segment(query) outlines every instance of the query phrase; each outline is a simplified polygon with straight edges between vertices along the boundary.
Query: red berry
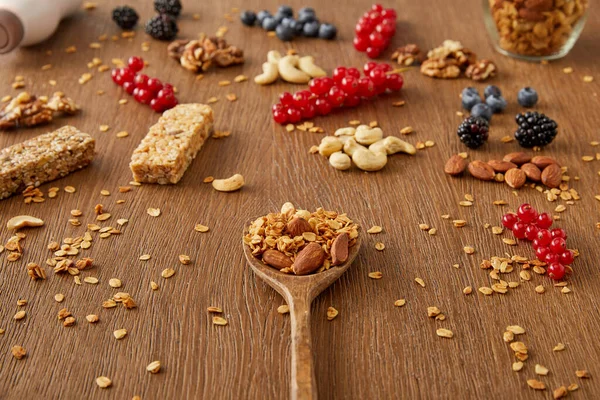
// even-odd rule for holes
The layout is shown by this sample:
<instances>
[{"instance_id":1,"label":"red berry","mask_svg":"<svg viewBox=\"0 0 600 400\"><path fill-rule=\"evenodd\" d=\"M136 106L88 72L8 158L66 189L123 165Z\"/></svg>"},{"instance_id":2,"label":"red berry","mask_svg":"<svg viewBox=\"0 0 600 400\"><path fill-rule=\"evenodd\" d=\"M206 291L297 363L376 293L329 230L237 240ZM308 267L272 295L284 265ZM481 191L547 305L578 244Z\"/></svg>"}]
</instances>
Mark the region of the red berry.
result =
<instances>
[{"instance_id":1,"label":"red berry","mask_svg":"<svg viewBox=\"0 0 600 400\"><path fill-rule=\"evenodd\" d=\"M129 68L135 72L137 72L141 71L144 67L144 62L142 58L137 56L133 56L128 59L128 64Z\"/></svg>"},{"instance_id":2,"label":"red berry","mask_svg":"<svg viewBox=\"0 0 600 400\"><path fill-rule=\"evenodd\" d=\"M541 245L548 246L550 243L552 239L551 232L546 229L538 229L537 236L536 234L537 239Z\"/></svg>"},{"instance_id":3,"label":"red berry","mask_svg":"<svg viewBox=\"0 0 600 400\"><path fill-rule=\"evenodd\" d=\"M300 110L292 107L289 107L287 111L289 123L295 123L300 121L302 117Z\"/></svg>"},{"instance_id":4,"label":"red berry","mask_svg":"<svg viewBox=\"0 0 600 400\"><path fill-rule=\"evenodd\" d=\"M386 79L385 83L388 89L392 90L393 91L398 91L402 88L403 84L403 79L401 75L399 74L394 73L386 75Z\"/></svg>"},{"instance_id":5,"label":"red berry","mask_svg":"<svg viewBox=\"0 0 600 400\"><path fill-rule=\"evenodd\" d=\"M369 11L369 18L371 21L373 25L375 25L379 23L382 19L381 15L379 12L375 11L371 11L370 13Z\"/></svg>"},{"instance_id":6,"label":"red berry","mask_svg":"<svg viewBox=\"0 0 600 400\"><path fill-rule=\"evenodd\" d=\"M375 69L379 69L385 72L388 72L393 70L393 67L389 64L385 63L381 63L377 65Z\"/></svg>"},{"instance_id":7,"label":"red berry","mask_svg":"<svg viewBox=\"0 0 600 400\"><path fill-rule=\"evenodd\" d=\"M538 216L537 213L530 204L525 203L521 205L517 211L517 214L520 220L525 223L530 223L534 221Z\"/></svg>"},{"instance_id":8,"label":"red berry","mask_svg":"<svg viewBox=\"0 0 600 400\"><path fill-rule=\"evenodd\" d=\"M283 105L279 104L281 103L275 103L277 104L273 104L271 108L272 113L273 113L278 110L282 110L283 109Z\"/></svg>"},{"instance_id":9,"label":"red berry","mask_svg":"<svg viewBox=\"0 0 600 400\"><path fill-rule=\"evenodd\" d=\"M558 237L551 240L550 245L550 249L553 253L557 254L561 254L565 252L566 250L566 240L560 237Z\"/></svg>"},{"instance_id":10,"label":"red berry","mask_svg":"<svg viewBox=\"0 0 600 400\"><path fill-rule=\"evenodd\" d=\"M163 84L162 83L159 79L155 78L149 78L147 82L147 88L154 93L158 93L163 88Z\"/></svg>"},{"instance_id":11,"label":"red berry","mask_svg":"<svg viewBox=\"0 0 600 400\"><path fill-rule=\"evenodd\" d=\"M111 70L111 77L113 81L113 82L117 83L117 79L121 74L121 70L120 68L116 68Z\"/></svg>"},{"instance_id":12,"label":"red berry","mask_svg":"<svg viewBox=\"0 0 600 400\"><path fill-rule=\"evenodd\" d=\"M358 35L354 37L353 41L353 45L356 50L360 52L365 52L368 47L370 43L367 37L363 36L358 36Z\"/></svg>"},{"instance_id":13,"label":"red berry","mask_svg":"<svg viewBox=\"0 0 600 400\"><path fill-rule=\"evenodd\" d=\"M363 67L363 71L366 77L367 76L368 76L371 70L375 69L378 65L378 63L373 61L368 61L370 62L365 63Z\"/></svg>"},{"instance_id":14,"label":"red berry","mask_svg":"<svg viewBox=\"0 0 600 400\"><path fill-rule=\"evenodd\" d=\"M363 38L368 41L368 37L371 32L372 32L373 28L373 26L370 21L368 22L362 22L359 19L359 23L355 26L355 31L356 37L360 37Z\"/></svg>"},{"instance_id":15,"label":"red berry","mask_svg":"<svg viewBox=\"0 0 600 400\"><path fill-rule=\"evenodd\" d=\"M361 96L364 97L369 98L375 95L375 86L370 78L366 77L363 77L358 80L358 89L357 93Z\"/></svg>"},{"instance_id":16,"label":"red berry","mask_svg":"<svg viewBox=\"0 0 600 400\"><path fill-rule=\"evenodd\" d=\"M381 11L381 14L384 19L389 19L394 20L397 18L397 14L395 10L390 8L389 8Z\"/></svg>"},{"instance_id":17,"label":"red berry","mask_svg":"<svg viewBox=\"0 0 600 400\"><path fill-rule=\"evenodd\" d=\"M360 72L357 68L351 67L352 68L347 68L346 72L346 76L351 76L357 79L360 78Z\"/></svg>"},{"instance_id":18,"label":"red berry","mask_svg":"<svg viewBox=\"0 0 600 400\"><path fill-rule=\"evenodd\" d=\"M396 20L390 19L383 19L375 28L376 31L380 33L386 38L388 38L394 35L396 30L395 21Z\"/></svg>"},{"instance_id":19,"label":"red berry","mask_svg":"<svg viewBox=\"0 0 600 400\"><path fill-rule=\"evenodd\" d=\"M155 112L160 113L164 111L164 108L158 98L155 98L150 101L150 106Z\"/></svg>"},{"instance_id":20,"label":"red berry","mask_svg":"<svg viewBox=\"0 0 600 400\"><path fill-rule=\"evenodd\" d=\"M354 107L359 105L361 100L359 95L354 94L348 94L345 99L343 105L346 107Z\"/></svg>"},{"instance_id":21,"label":"red berry","mask_svg":"<svg viewBox=\"0 0 600 400\"><path fill-rule=\"evenodd\" d=\"M535 250L536 256L538 259L539 260L545 262L547 255L551 253L549 248L544 246L540 246Z\"/></svg>"},{"instance_id":22,"label":"red berry","mask_svg":"<svg viewBox=\"0 0 600 400\"><path fill-rule=\"evenodd\" d=\"M288 116L286 111L282 109L278 109L273 112L273 117L274 121L280 124L284 124L288 122Z\"/></svg>"},{"instance_id":23,"label":"red berry","mask_svg":"<svg viewBox=\"0 0 600 400\"><path fill-rule=\"evenodd\" d=\"M559 255L554 253L549 249L549 251L546 256L544 261L549 264L550 264L561 261L560 260L560 256Z\"/></svg>"},{"instance_id":24,"label":"red berry","mask_svg":"<svg viewBox=\"0 0 600 400\"><path fill-rule=\"evenodd\" d=\"M163 86L163 90L169 91L173 93L174 93L174 88L171 84L167 83L164 83Z\"/></svg>"},{"instance_id":25,"label":"red berry","mask_svg":"<svg viewBox=\"0 0 600 400\"><path fill-rule=\"evenodd\" d=\"M560 262L556 262L551 264L550 265L547 269L548 275L551 279L555 280L559 280L563 278L565 274L566 270L566 269L563 264L559 263Z\"/></svg>"},{"instance_id":26,"label":"red berry","mask_svg":"<svg viewBox=\"0 0 600 400\"><path fill-rule=\"evenodd\" d=\"M561 254L560 255L560 262L564 264L564 265L568 265L572 264L574 260L574 256L572 251L571 250L567 250Z\"/></svg>"},{"instance_id":27,"label":"red berry","mask_svg":"<svg viewBox=\"0 0 600 400\"><path fill-rule=\"evenodd\" d=\"M525 238L525 234L526 226L523 222L517 222L513 225L512 229L514 236L519 239L523 239Z\"/></svg>"},{"instance_id":28,"label":"red berry","mask_svg":"<svg viewBox=\"0 0 600 400\"><path fill-rule=\"evenodd\" d=\"M541 247L546 247L542 245L541 246L539 239L535 238L534 240L533 238L532 245L533 249L536 250Z\"/></svg>"},{"instance_id":29,"label":"red berry","mask_svg":"<svg viewBox=\"0 0 600 400\"><path fill-rule=\"evenodd\" d=\"M341 89L346 93L351 94L353 94L357 92L358 88L358 78L355 77L351 75L347 75L347 76L343 78L340 84Z\"/></svg>"},{"instance_id":30,"label":"red berry","mask_svg":"<svg viewBox=\"0 0 600 400\"><path fill-rule=\"evenodd\" d=\"M280 96L279 98L282 105L287 106L292 106L294 103L294 99L292 94L288 92L283 92Z\"/></svg>"},{"instance_id":31,"label":"red berry","mask_svg":"<svg viewBox=\"0 0 600 400\"><path fill-rule=\"evenodd\" d=\"M384 71L381 69L377 68L370 71L369 76L373 82L373 83L376 87L384 84L386 80L386 75Z\"/></svg>"},{"instance_id":32,"label":"red berry","mask_svg":"<svg viewBox=\"0 0 600 400\"><path fill-rule=\"evenodd\" d=\"M123 85L124 90L129 94L133 94L134 90L136 87L135 83L133 82L124 82Z\"/></svg>"},{"instance_id":33,"label":"red berry","mask_svg":"<svg viewBox=\"0 0 600 400\"><path fill-rule=\"evenodd\" d=\"M564 230L560 228L555 228L550 231L551 233L552 238L562 238L566 240L567 236Z\"/></svg>"},{"instance_id":34,"label":"red berry","mask_svg":"<svg viewBox=\"0 0 600 400\"><path fill-rule=\"evenodd\" d=\"M502 225L507 228L512 229L512 228L517 221L518 223L518 217L513 213L506 213L502 218Z\"/></svg>"},{"instance_id":35,"label":"red berry","mask_svg":"<svg viewBox=\"0 0 600 400\"><path fill-rule=\"evenodd\" d=\"M143 74L137 74L134 79L134 83L135 83L137 88L144 89L148 88L147 87L147 83L149 79L147 75Z\"/></svg>"},{"instance_id":36,"label":"red berry","mask_svg":"<svg viewBox=\"0 0 600 400\"><path fill-rule=\"evenodd\" d=\"M137 101L143 104L149 104L152 99L154 98L153 94L150 90L146 89L141 89L137 88L135 89L139 89L135 95L134 97L136 101Z\"/></svg>"},{"instance_id":37,"label":"red berry","mask_svg":"<svg viewBox=\"0 0 600 400\"><path fill-rule=\"evenodd\" d=\"M338 67L334 69L332 76L335 83L339 84L346 75L347 73L347 69L344 67Z\"/></svg>"},{"instance_id":38,"label":"red berry","mask_svg":"<svg viewBox=\"0 0 600 400\"><path fill-rule=\"evenodd\" d=\"M366 53L369 58L374 58L372 59L379 57L381 51L382 50L376 47L370 46L366 49Z\"/></svg>"},{"instance_id":39,"label":"red berry","mask_svg":"<svg viewBox=\"0 0 600 400\"><path fill-rule=\"evenodd\" d=\"M320 95L327 92L328 89L326 89L324 83L323 78L313 78L309 83L309 90L313 93L317 95Z\"/></svg>"},{"instance_id":40,"label":"red berry","mask_svg":"<svg viewBox=\"0 0 600 400\"><path fill-rule=\"evenodd\" d=\"M536 223L538 227L546 229L550 228L553 222L552 218L549 214L544 212L544 213L539 214Z\"/></svg>"},{"instance_id":41,"label":"red berry","mask_svg":"<svg viewBox=\"0 0 600 400\"><path fill-rule=\"evenodd\" d=\"M337 86L334 86L329 90L328 95L328 99L331 104L333 107L337 107L341 106L344 101L345 97L345 94L343 90Z\"/></svg>"},{"instance_id":42,"label":"red berry","mask_svg":"<svg viewBox=\"0 0 600 400\"><path fill-rule=\"evenodd\" d=\"M309 91L304 90L296 92L293 96L294 106L300 108L302 108L308 105L311 94Z\"/></svg>"},{"instance_id":43,"label":"red berry","mask_svg":"<svg viewBox=\"0 0 600 400\"><path fill-rule=\"evenodd\" d=\"M525 236L527 240L531 241L537 238L538 229L537 226L536 226L532 224L528 224L525 230Z\"/></svg>"},{"instance_id":44,"label":"red berry","mask_svg":"<svg viewBox=\"0 0 600 400\"><path fill-rule=\"evenodd\" d=\"M385 39L381 33L377 32L373 32L369 35L369 39L372 47L382 48L384 44L385 40Z\"/></svg>"},{"instance_id":45,"label":"red berry","mask_svg":"<svg viewBox=\"0 0 600 400\"><path fill-rule=\"evenodd\" d=\"M302 117L304 119L310 119L314 117L317 113L317 111L316 106L310 103L303 107L301 111Z\"/></svg>"},{"instance_id":46,"label":"red berry","mask_svg":"<svg viewBox=\"0 0 600 400\"><path fill-rule=\"evenodd\" d=\"M156 98L162 105L164 109L168 109L174 107L178 102L176 98L172 92L168 92L168 91L165 92L164 93L162 89L157 96Z\"/></svg>"},{"instance_id":47,"label":"red berry","mask_svg":"<svg viewBox=\"0 0 600 400\"><path fill-rule=\"evenodd\" d=\"M318 98L315 103L317 110L318 111L320 115L328 115L332 110L332 106L328 100L329 99L323 98Z\"/></svg>"},{"instance_id":48,"label":"red berry","mask_svg":"<svg viewBox=\"0 0 600 400\"><path fill-rule=\"evenodd\" d=\"M383 8L381 4L373 4L371 7L371 9L372 11L381 12L383 11Z\"/></svg>"},{"instance_id":49,"label":"red berry","mask_svg":"<svg viewBox=\"0 0 600 400\"><path fill-rule=\"evenodd\" d=\"M123 68L121 71L120 76L121 74L121 79L123 83L128 82L133 82L136 76L136 74L129 68Z\"/></svg>"}]
</instances>

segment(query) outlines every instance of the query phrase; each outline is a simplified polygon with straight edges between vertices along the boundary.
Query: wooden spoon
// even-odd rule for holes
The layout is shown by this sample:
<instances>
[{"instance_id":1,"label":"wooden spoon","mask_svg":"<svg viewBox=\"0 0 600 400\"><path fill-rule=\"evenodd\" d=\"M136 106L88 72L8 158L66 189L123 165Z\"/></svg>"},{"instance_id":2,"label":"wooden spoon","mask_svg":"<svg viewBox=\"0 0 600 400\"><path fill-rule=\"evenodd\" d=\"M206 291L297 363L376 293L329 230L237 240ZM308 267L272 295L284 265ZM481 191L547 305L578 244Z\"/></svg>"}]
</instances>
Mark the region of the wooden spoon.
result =
<instances>
[{"instance_id":1,"label":"wooden spoon","mask_svg":"<svg viewBox=\"0 0 600 400\"><path fill-rule=\"evenodd\" d=\"M292 343L291 344L292 365L291 372L290 396L291 400L317 400L317 389L313 363L310 322L311 304L315 297L336 281L349 267L359 252L361 242L360 235L353 246L349 248L348 258L346 262L322 272L309 275L300 276L284 274L273 268L266 265L260 260L253 256L250 247L243 243L244 252L248 262L256 274L264 280L273 288L284 297L290 310ZM253 222L248 222L244 228L244 235L248 234L247 227Z\"/></svg>"}]
</instances>

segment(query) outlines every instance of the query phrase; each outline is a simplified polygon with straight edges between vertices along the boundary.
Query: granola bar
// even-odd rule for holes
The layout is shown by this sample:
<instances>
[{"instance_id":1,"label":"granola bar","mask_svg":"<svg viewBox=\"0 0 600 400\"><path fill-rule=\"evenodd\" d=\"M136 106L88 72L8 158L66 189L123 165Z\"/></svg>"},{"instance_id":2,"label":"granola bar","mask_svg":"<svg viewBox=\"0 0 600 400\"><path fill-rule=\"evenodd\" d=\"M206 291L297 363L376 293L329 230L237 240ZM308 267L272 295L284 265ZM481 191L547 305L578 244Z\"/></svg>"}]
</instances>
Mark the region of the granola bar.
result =
<instances>
[{"instance_id":1,"label":"granola bar","mask_svg":"<svg viewBox=\"0 0 600 400\"><path fill-rule=\"evenodd\" d=\"M95 141L89 134L81 132L72 126L65 126L55 131L44 134L19 144L11 146L0 151L0 199L6 198L31 186L37 187L42 184L65 176L88 165L92 160L94 156Z\"/></svg>"},{"instance_id":2,"label":"granola bar","mask_svg":"<svg viewBox=\"0 0 600 400\"><path fill-rule=\"evenodd\" d=\"M175 184L180 180L213 128L213 111L209 106L201 104L181 104L163 113L158 122L152 126L147 134L133 154L130 166L135 181L140 182L166 184Z\"/></svg>"}]
</instances>

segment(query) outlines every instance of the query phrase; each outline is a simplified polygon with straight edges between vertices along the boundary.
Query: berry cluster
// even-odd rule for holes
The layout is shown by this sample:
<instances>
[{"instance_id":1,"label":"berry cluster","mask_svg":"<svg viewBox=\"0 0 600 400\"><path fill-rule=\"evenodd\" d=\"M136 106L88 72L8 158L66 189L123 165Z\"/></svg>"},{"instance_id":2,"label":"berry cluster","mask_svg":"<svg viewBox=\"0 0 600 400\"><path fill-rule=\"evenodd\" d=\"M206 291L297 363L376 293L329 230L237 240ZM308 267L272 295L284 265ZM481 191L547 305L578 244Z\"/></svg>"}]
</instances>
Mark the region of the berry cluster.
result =
<instances>
[{"instance_id":1,"label":"berry cluster","mask_svg":"<svg viewBox=\"0 0 600 400\"><path fill-rule=\"evenodd\" d=\"M522 147L529 148L536 147L534 146L542 147L551 143L557 135L557 123L545 115L535 111L533 112L528 111L522 114L518 114L515 118L518 128L514 135L515 138Z\"/></svg>"},{"instance_id":2,"label":"berry cluster","mask_svg":"<svg viewBox=\"0 0 600 400\"><path fill-rule=\"evenodd\" d=\"M395 10L390 8L385 9L379 4L375 4L359 19L355 29L355 36L353 42L354 48L361 52L366 52L367 56L371 58L376 58L389 46L391 39L396 31L396 21L397 15Z\"/></svg>"},{"instance_id":3,"label":"berry cluster","mask_svg":"<svg viewBox=\"0 0 600 400\"><path fill-rule=\"evenodd\" d=\"M154 0L154 7L158 14L146 22L145 29L146 33L155 39L165 41L172 40L177 36L178 30L176 19L181 14L182 6L179 0Z\"/></svg>"},{"instance_id":4,"label":"berry cluster","mask_svg":"<svg viewBox=\"0 0 600 400\"><path fill-rule=\"evenodd\" d=\"M362 78L360 71L356 68L337 67L333 72L333 77L315 78L309 82L309 90L302 90L293 94L285 92L280 95L280 102L272 106L273 119L280 124L295 123L305 119L310 119L317 115L326 115L336 108L358 106L363 98L369 98L388 91L399 91L403 85L403 76L392 72L393 67L385 63L367 62L363 68L364 75Z\"/></svg>"},{"instance_id":5,"label":"berry cluster","mask_svg":"<svg viewBox=\"0 0 600 400\"><path fill-rule=\"evenodd\" d=\"M467 147L475 149L483 145L488 140L489 134L489 125L486 119L474 116L470 116L461 123L458 128L457 133L462 143L464 143Z\"/></svg>"},{"instance_id":6,"label":"berry cluster","mask_svg":"<svg viewBox=\"0 0 600 400\"><path fill-rule=\"evenodd\" d=\"M541 261L547 263L547 270L549 277L555 280L562 279L572 263L574 259L574 253L566 247L566 242L567 236L564 230L559 228L549 230L553 222L552 217L546 213L539 214L530 204L522 204L518 209L517 214L511 213L505 214L502 219L502 223L506 228L511 229L515 237L522 240L532 241L533 247L536 253L536 257Z\"/></svg>"},{"instance_id":7,"label":"berry cluster","mask_svg":"<svg viewBox=\"0 0 600 400\"><path fill-rule=\"evenodd\" d=\"M173 86L167 83L163 84L158 78L151 78L144 74L138 74L144 67L144 62L142 58L135 56L129 58L127 67L113 69L111 72L112 79L117 85L122 86L127 93L134 96L135 100L143 104L148 104L155 111L160 113L177 105L178 101L174 93Z\"/></svg>"}]
</instances>

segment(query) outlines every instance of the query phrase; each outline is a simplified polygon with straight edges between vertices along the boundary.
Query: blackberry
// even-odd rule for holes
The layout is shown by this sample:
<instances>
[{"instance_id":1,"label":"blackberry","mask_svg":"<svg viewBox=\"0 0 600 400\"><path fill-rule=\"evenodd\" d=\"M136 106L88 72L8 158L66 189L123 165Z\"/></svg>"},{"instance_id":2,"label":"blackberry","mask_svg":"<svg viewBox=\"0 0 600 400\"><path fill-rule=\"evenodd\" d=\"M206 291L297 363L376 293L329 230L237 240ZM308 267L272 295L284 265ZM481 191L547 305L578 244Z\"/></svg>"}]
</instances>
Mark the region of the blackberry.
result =
<instances>
[{"instance_id":1,"label":"blackberry","mask_svg":"<svg viewBox=\"0 0 600 400\"><path fill-rule=\"evenodd\" d=\"M120 7L116 7L112 12L112 18L117 24L121 28L125 30L131 29L137 24L139 17L137 13L133 8L126 6L122 6Z\"/></svg>"},{"instance_id":2,"label":"blackberry","mask_svg":"<svg viewBox=\"0 0 600 400\"><path fill-rule=\"evenodd\" d=\"M154 0L154 6L155 10L160 14L167 14L173 17L177 17L181 14L182 6L179 0Z\"/></svg>"},{"instance_id":3,"label":"blackberry","mask_svg":"<svg viewBox=\"0 0 600 400\"><path fill-rule=\"evenodd\" d=\"M527 112L522 114L518 114L515 119L519 127L515 133L514 136L521 146L526 148L530 148L535 146L542 147L551 143L557 134L557 123L543 114L536 112Z\"/></svg>"},{"instance_id":4,"label":"blackberry","mask_svg":"<svg viewBox=\"0 0 600 400\"><path fill-rule=\"evenodd\" d=\"M174 18L166 14L162 14L154 17L149 20L146 24L145 29L146 33L155 39L164 41L171 40L175 38L178 32L178 28Z\"/></svg>"},{"instance_id":5,"label":"blackberry","mask_svg":"<svg viewBox=\"0 0 600 400\"><path fill-rule=\"evenodd\" d=\"M489 126L487 121L483 118L470 116L461 123L458 128L457 133L462 143L463 143L468 147L474 149L480 147L487 141L489 134Z\"/></svg>"}]
</instances>

